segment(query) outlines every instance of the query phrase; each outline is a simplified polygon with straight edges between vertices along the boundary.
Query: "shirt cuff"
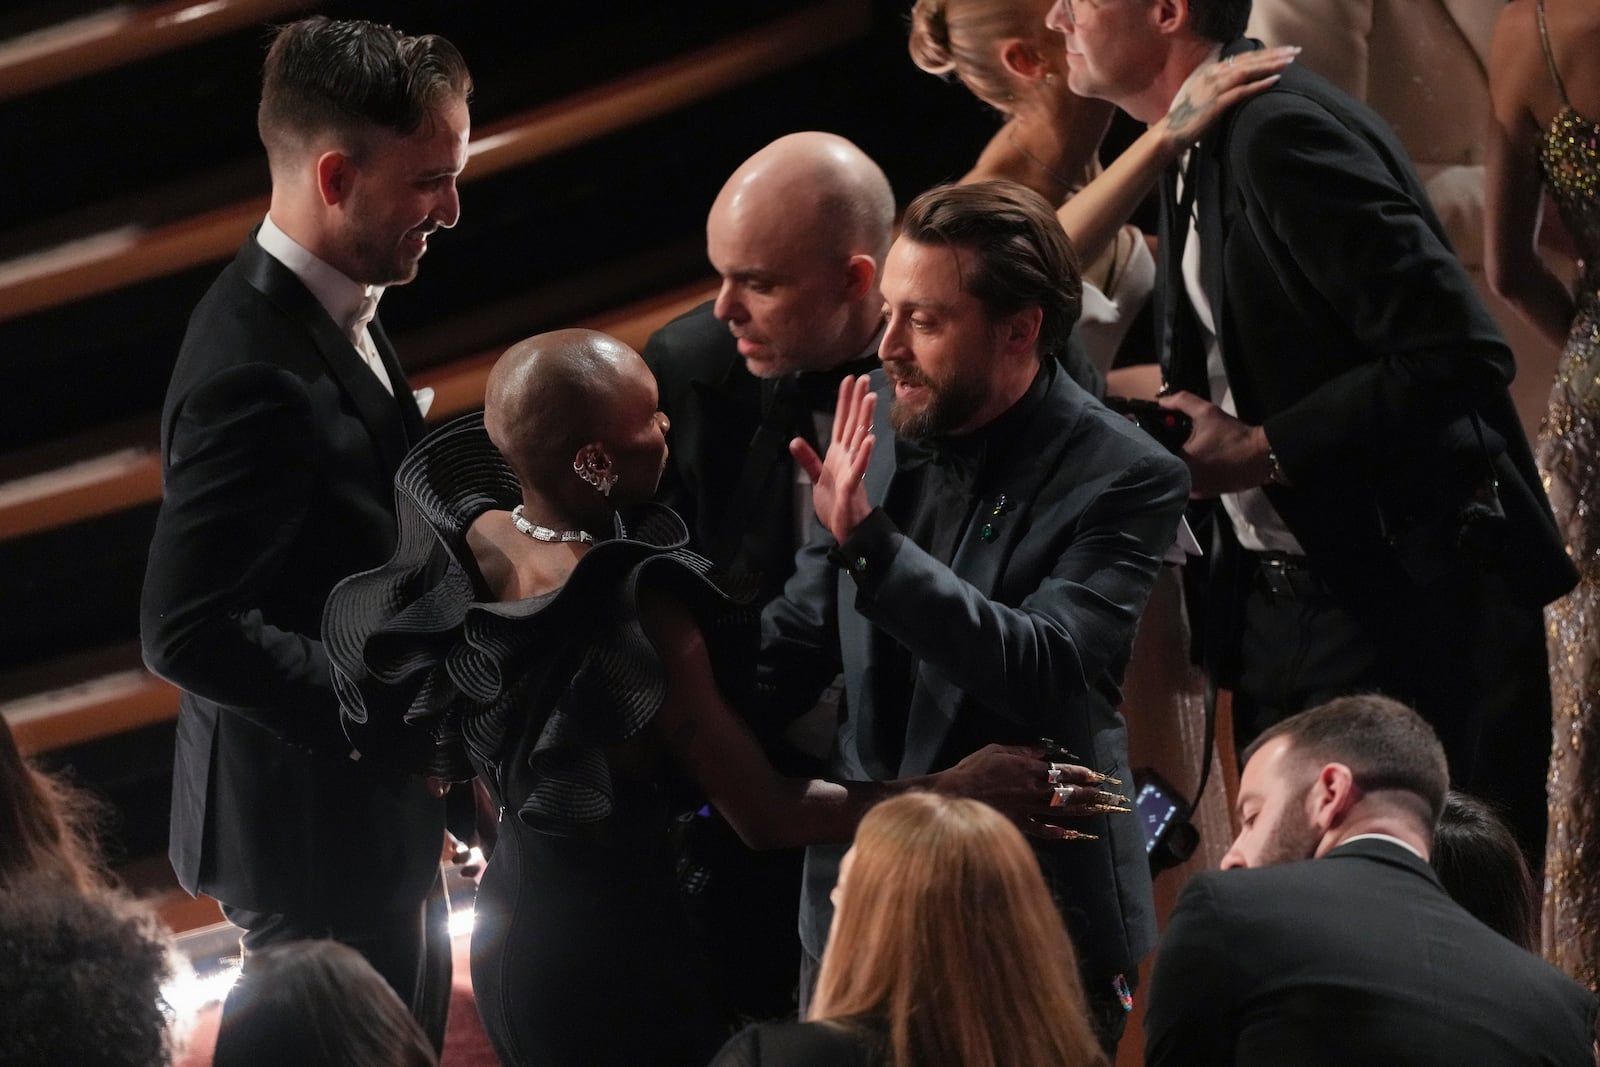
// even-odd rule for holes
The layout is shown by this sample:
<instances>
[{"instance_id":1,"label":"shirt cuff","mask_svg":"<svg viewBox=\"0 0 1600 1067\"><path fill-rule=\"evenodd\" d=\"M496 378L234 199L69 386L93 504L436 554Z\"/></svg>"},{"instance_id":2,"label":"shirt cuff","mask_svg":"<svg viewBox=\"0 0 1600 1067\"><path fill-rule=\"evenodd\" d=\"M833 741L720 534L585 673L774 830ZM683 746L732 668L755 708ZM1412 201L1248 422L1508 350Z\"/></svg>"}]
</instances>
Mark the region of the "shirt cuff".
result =
<instances>
[{"instance_id":1,"label":"shirt cuff","mask_svg":"<svg viewBox=\"0 0 1600 1067\"><path fill-rule=\"evenodd\" d=\"M844 542L829 550L828 559L836 566L850 574L859 585L874 585L892 560L898 548L900 532L882 507L873 509Z\"/></svg>"}]
</instances>

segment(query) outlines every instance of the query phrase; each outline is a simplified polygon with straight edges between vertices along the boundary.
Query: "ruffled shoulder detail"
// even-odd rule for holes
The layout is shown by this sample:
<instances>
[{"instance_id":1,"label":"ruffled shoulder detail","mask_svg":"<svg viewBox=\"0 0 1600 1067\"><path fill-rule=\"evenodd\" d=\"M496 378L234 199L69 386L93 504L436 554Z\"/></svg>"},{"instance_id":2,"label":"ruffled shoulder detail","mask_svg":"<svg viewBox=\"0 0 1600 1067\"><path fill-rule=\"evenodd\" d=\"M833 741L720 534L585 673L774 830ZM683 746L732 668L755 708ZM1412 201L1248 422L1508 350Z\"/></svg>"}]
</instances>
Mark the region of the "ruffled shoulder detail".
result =
<instances>
[{"instance_id":1,"label":"ruffled shoulder detail","mask_svg":"<svg viewBox=\"0 0 1600 1067\"><path fill-rule=\"evenodd\" d=\"M489 441L479 414L443 426L414 448L396 475L399 544L390 563L339 583L324 614L324 637L347 734L363 758L458 782L474 776L468 750L487 766L505 769L507 781L495 783L503 801L529 824L553 833L571 833L609 817L614 794L604 750L637 735L660 708L666 692L665 670L639 621L637 606L641 589L665 588L700 619L719 658L736 656L732 643L744 645L744 663L754 657L754 612L720 582L708 561L686 549L687 530L671 510L649 504L585 554L562 590L518 602L490 602L465 540L466 529L487 509L508 509L521 500L517 480Z\"/></svg>"}]
</instances>

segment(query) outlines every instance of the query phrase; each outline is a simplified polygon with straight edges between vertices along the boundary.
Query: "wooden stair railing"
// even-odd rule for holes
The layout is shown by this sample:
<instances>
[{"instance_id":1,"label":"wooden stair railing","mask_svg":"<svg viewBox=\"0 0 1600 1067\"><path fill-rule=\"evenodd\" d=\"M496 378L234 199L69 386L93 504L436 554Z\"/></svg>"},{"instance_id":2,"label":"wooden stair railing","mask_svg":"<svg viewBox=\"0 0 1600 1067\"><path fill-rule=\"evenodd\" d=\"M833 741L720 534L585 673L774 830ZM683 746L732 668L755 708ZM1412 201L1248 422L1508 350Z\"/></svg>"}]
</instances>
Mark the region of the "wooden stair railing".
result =
<instances>
[{"instance_id":1,"label":"wooden stair railing","mask_svg":"<svg viewBox=\"0 0 1600 1067\"><path fill-rule=\"evenodd\" d=\"M19 537L159 500L160 494L160 461L152 422L149 443L130 446L0 484L0 540ZM433 423L481 406L488 370L504 349L498 348L467 356L413 376L413 386L434 388L435 398L429 417ZM657 327L715 294L706 282L699 282L578 323L612 334L637 350Z\"/></svg>"},{"instance_id":2,"label":"wooden stair railing","mask_svg":"<svg viewBox=\"0 0 1600 1067\"><path fill-rule=\"evenodd\" d=\"M463 182L507 170L663 114L774 71L797 64L865 35L872 25L872 7L857 0L824 0L753 30L492 125L473 140ZM136 226L122 227L0 265L0 322L224 258L233 252L267 210L265 197L239 203L150 231Z\"/></svg>"},{"instance_id":3,"label":"wooden stair railing","mask_svg":"<svg viewBox=\"0 0 1600 1067\"><path fill-rule=\"evenodd\" d=\"M16 98L44 88L178 48L317 5L317 0L171 0L143 8L120 5L0 43L0 101Z\"/></svg>"}]
</instances>

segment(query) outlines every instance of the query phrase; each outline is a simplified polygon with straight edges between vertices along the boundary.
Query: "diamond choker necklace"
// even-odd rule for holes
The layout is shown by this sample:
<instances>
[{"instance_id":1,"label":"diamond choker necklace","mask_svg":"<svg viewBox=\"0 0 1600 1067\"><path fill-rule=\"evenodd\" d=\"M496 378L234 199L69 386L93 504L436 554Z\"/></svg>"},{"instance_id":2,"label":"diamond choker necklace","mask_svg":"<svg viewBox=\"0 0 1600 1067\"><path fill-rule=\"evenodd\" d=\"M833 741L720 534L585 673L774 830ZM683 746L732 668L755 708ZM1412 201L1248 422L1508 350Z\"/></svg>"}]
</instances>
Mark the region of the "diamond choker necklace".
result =
<instances>
[{"instance_id":1,"label":"diamond choker necklace","mask_svg":"<svg viewBox=\"0 0 1600 1067\"><path fill-rule=\"evenodd\" d=\"M517 530L530 538L543 542L593 542L592 534L582 530L556 530L531 522L523 516L523 505L519 504L511 512L511 519Z\"/></svg>"}]
</instances>

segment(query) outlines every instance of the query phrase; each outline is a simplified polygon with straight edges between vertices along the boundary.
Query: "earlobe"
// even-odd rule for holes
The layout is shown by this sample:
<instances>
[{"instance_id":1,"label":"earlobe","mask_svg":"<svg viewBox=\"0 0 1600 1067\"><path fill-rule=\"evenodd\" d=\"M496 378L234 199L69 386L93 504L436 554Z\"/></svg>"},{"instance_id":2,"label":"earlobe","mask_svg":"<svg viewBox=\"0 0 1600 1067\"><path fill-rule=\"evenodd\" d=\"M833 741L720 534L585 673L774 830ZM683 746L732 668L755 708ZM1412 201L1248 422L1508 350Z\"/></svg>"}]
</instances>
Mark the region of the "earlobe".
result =
<instances>
[{"instance_id":1,"label":"earlobe","mask_svg":"<svg viewBox=\"0 0 1600 1067\"><path fill-rule=\"evenodd\" d=\"M1157 27L1169 33L1189 23L1189 0L1157 0L1152 6L1152 14Z\"/></svg>"},{"instance_id":2,"label":"earlobe","mask_svg":"<svg viewBox=\"0 0 1600 1067\"><path fill-rule=\"evenodd\" d=\"M1038 80L1044 78L1046 72L1043 60L1028 43L1019 38L1012 38L1005 41L1001 47L1000 57L1003 65L1008 71L1026 80Z\"/></svg>"},{"instance_id":3,"label":"earlobe","mask_svg":"<svg viewBox=\"0 0 1600 1067\"><path fill-rule=\"evenodd\" d=\"M1317 779L1315 791L1315 810L1312 815L1317 825L1325 832L1338 823L1356 800L1356 789L1353 773L1348 766L1338 763L1330 763L1323 768Z\"/></svg>"},{"instance_id":4,"label":"earlobe","mask_svg":"<svg viewBox=\"0 0 1600 1067\"><path fill-rule=\"evenodd\" d=\"M1036 306L1022 309L1012 315L1008 324L1008 340L1012 347L1020 351L1031 349L1037 346L1042 323L1042 309Z\"/></svg>"},{"instance_id":5,"label":"earlobe","mask_svg":"<svg viewBox=\"0 0 1600 1067\"><path fill-rule=\"evenodd\" d=\"M609 496L617 481L617 474L611 470L611 461L599 444L589 444L580 449L575 458L573 469L575 474L598 491L603 496Z\"/></svg>"},{"instance_id":6,"label":"earlobe","mask_svg":"<svg viewBox=\"0 0 1600 1067\"><path fill-rule=\"evenodd\" d=\"M337 151L328 151L319 156L315 163L318 191L325 205L332 206L340 204L348 195L353 176L354 165L349 156Z\"/></svg>"},{"instance_id":7,"label":"earlobe","mask_svg":"<svg viewBox=\"0 0 1600 1067\"><path fill-rule=\"evenodd\" d=\"M846 264L847 278L846 294L851 301L863 298L872 288L877 277L878 265L871 256L859 253L850 257Z\"/></svg>"}]
</instances>

